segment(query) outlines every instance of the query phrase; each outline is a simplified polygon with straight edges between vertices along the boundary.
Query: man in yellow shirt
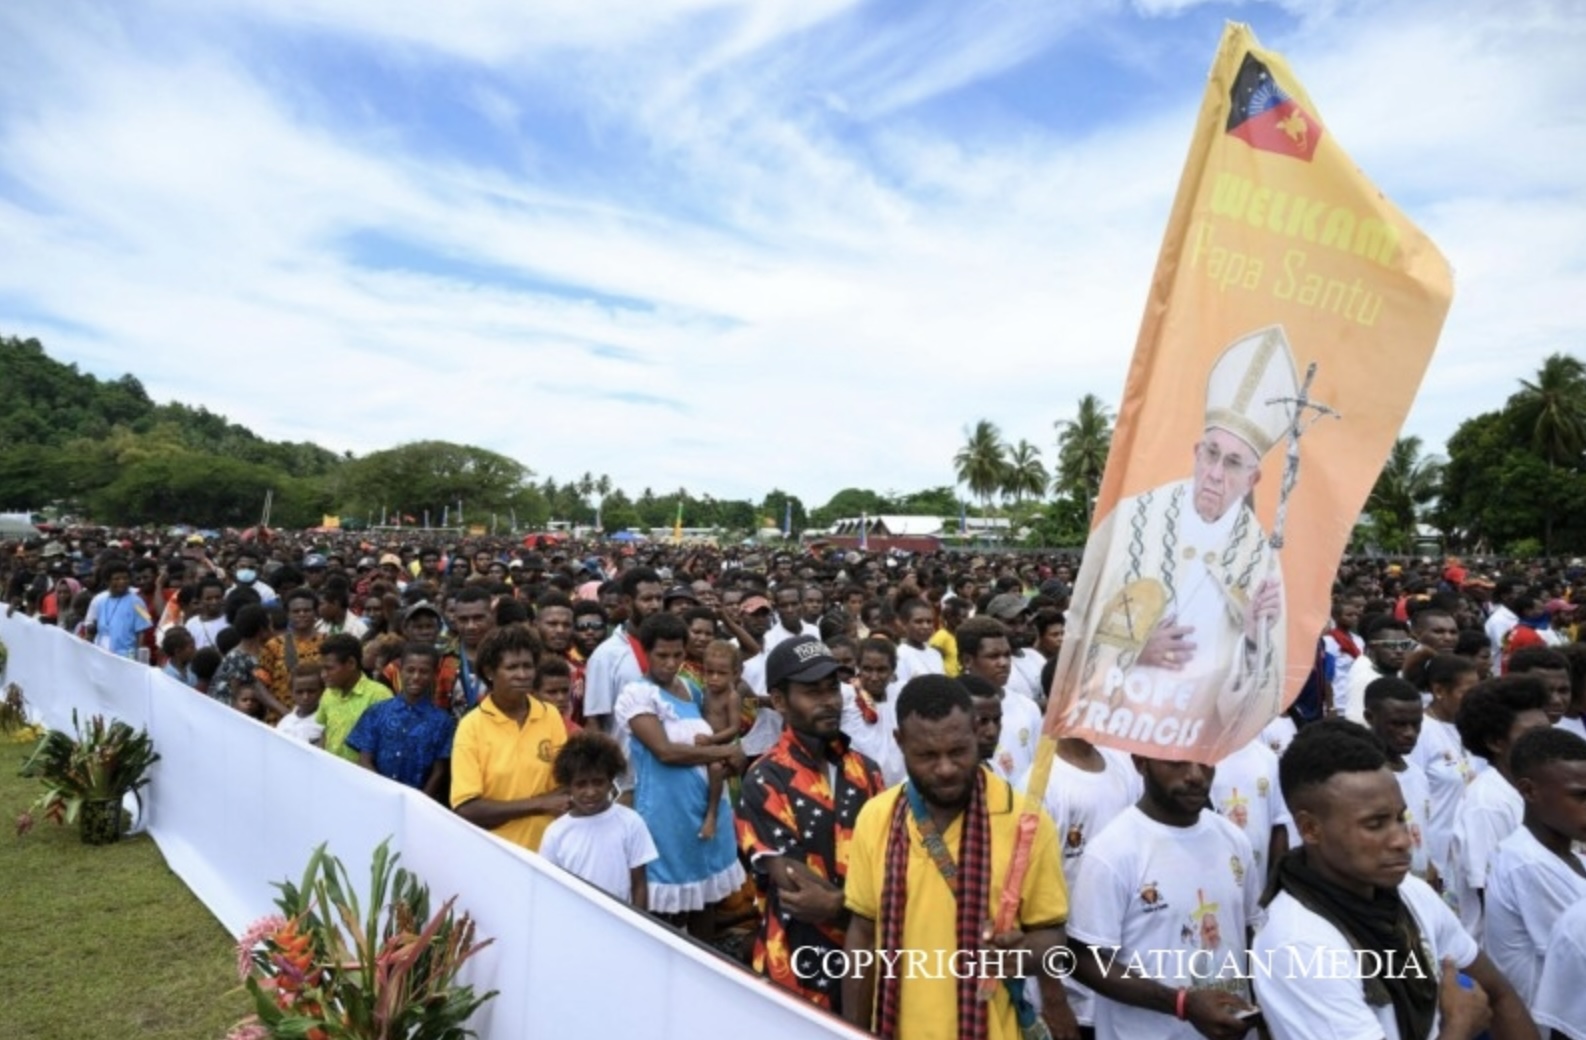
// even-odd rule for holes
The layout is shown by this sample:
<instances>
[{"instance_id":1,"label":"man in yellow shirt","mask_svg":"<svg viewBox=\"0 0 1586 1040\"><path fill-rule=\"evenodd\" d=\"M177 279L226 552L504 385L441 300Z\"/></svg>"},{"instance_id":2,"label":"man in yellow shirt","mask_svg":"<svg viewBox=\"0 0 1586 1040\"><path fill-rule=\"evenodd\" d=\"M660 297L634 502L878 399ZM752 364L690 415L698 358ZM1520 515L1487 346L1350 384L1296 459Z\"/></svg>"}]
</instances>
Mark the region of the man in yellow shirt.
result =
<instances>
[{"instance_id":1,"label":"man in yellow shirt","mask_svg":"<svg viewBox=\"0 0 1586 1040\"><path fill-rule=\"evenodd\" d=\"M935 647L942 655L944 672L947 676L957 678L961 673L961 664L957 647L956 632L958 626L967 616L967 602L951 595L942 600L939 611L939 628L927 642L928 646Z\"/></svg>"},{"instance_id":2,"label":"man in yellow shirt","mask_svg":"<svg viewBox=\"0 0 1586 1040\"><path fill-rule=\"evenodd\" d=\"M992 936L991 927L1007 884L1024 798L979 764L971 700L961 683L945 676L923 675L908 681L897 702L897 736L909 780L871 799L860 812L850 846L845 901L851 916L846 938L850 959L843 992L844 1013L851 1023L888 1040L1019 1040L1022 1019L1033 1026L1033 1011L1023 999L1023 979L1010 986L999 980L990 1001L977 1000L979 977L1038 977L1045 1023L1057 1040L1077 1040L1079 1032L1058 977L1042 970L1063 944L1068 905L1055 829L1049 816L1035 808L1036 831L1021 888L1017 930ZM890 971L865 964L859 950L896 958Z\"/></svg>"},{"instance_id":3,"label":"man in yellow shirt","mask_svg":"<svg viewBox=\"0 0 1586 1040\"><path fill-rule=\"evenodd\" d=\"M547 827L569 807L569 793L556 787L551 765L568 736L560 713L531 695L541 642L527 624L512 624L494 630L481 641L475 656L479 677L489 691L459 722L452 747L450 804L460 816L512 843L537 851Z\"/></svg>"}]
</instances>

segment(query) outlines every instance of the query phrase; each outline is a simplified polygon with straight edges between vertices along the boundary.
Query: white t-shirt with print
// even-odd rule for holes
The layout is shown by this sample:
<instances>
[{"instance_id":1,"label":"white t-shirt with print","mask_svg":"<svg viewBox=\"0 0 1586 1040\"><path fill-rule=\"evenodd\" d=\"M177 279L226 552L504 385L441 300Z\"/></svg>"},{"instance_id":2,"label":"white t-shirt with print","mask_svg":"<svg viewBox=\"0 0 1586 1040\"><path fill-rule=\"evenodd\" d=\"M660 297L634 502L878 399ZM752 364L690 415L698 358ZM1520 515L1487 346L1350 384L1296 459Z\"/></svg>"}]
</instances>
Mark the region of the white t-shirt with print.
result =
<instances>
[{"instance_id":1,"label":"white t-shirt with print","mask_svg":"<svg viewBox=\"0 0 1586 1040\"><path fill-rule=\"evenodd\" d=\"M1478 940L1483 937L1483 914L1479 892L1485 888L1491 857L1500 843L1520 826L1523 815L1523 799L1498 770L1489 768L1481 773L1468 787L1459 808L1451 849L1452 868L1459 886L1459 916L1467 931Z\"/></svg>"},{"instance_id":2,"label":"white t-shirt with print","mask_svg":"<svg viewBox=\"0 0 1586 1040\"><path fill-rule=\"evenodd\" d=\"M1334 682L1334 706L1337 713L1364 726L1364 712L1365 690L1370 683L1383 676L1369 657L1362 653L1350 670L1347 683Z\"/></svg>"},{"instance_id":3,"label":"white t-shirt with print","mask_svg":"<svg viewBox=\"0 0 1586 1040\"><path fill-rule=\"evenodd\" d=\"M306 716L300 715L293 711L281 717L275 728L284 735L292 739L311 745L322 746L325 727L316 720L315 715L311 714Z\"/></svg>"},{"instance_id":4,"label":"white t-shirt with print","mask_svg":"<svg viewBox=\"0 0 1586 1040\"><path fill-rule=\"evenodd\" d=\"M549 861L625 902L632 901L631 871L658 859L658 852L645 823L636 811L615 801L606 810L591 816L562 815L552 822L544 834L538 853Z\"/></svg>"},{"instance_id":5,"label":"white t-shirt with print","mask_svg":"<svg viewBox=\"0 0 1586 1040\"><path fill-rule=\"evenodd\" d=\"M1440 721L1426 715L1416 746L1406 758L1421 768L1426 777L1431 801L1431 810L1424 829L1429 858L1437 870L1443 886L1443 898L1472 932L1479 922L1479 904L1458 867L1452 851L1455 826L1466 789L1484 769L1485 762L1467 753L1453 723Z\"/></svg>"},{"instance_id":6,"label":"white t-shirt with print","mask_svg":"<svg viewBox=\"0 0 1586 1040\"><path fill-rule=\"evenodd\" d=\"M1055 824L1062 860L1062 868L1068 892L1074 891L1084 853L1091 840L1138 801L1142 782L1128 755L1109 749L1097 749L1103 759L1103 769L1098 772L1086 771L1055 755L1042 803ZM1063 981L1069 1005L1079 1023L1090 1027L1095 1021L1095 992L1068 976ZM1030 778L1027 771L1014 784L1020 790L1027 791Z\"/></svg>"},{"instance_id":7,"label":"white t-shirt with print","mask_svg":"<svg viewBox=\"0 0 1586 1040\"><path fill-rule=\"evenodd\" d=\"M1276 717L1262 730L1259 739L1269 747L1275 755L1281 757L1295 738L1298 731L1297 724L1291 716L1284 714Z\"/></svg>"},{"instance_id":8,"label":"white t-shirt with print","mask_svg":"<svg viewBox=\"0 0 1586 1040\"><path fill-rule=\"evenodd\" d=\"M1483 948L1528 1006L1533 1001L1545 954L1555 927L1568 909L1586 900L1586 877L1545 847L1523 825L1500 844L1491 858L1485 894L1485 923ZM1586 1029L1586 1018L1574 1024L1577 1029ZM1584 869L1579 856L1574 856L1578 869Z\"/></svg>"},{"instance_id":9,"label":"white t-shirt with print","mask_svg":"<svg viewBox=\"0 0 1586 1040\"><path fill-rule=\"evenodd\" d=\"M1524 810L1523 798L1510 782L1496 769L1489 769L1476 778L1467 789L1456 822L1454 842L1459 866L1464 872L1466 882L1474 889L1485 889L1492 855L1500 844L1520 827Z\"/></svg>"},{"instance_id":10,"label":"white t-shirt with print","mask_svg":"<svg viewBox=\"0 0 1586 1040\"><path fill-rule=\"evenodd\" d=\"M1269 851L1273 828L1287 826L1291 818L1278 783L1278 757L1259 739L1231 753L1216 765L1211 792L1211 804L1214 810L1241 828L1250 841L1259 871L1264 878L1269 867Z\"/></svg>"},{"instance_id":11,"label":"white t-shirt with print","mask_svg":"<svg viewBox=\"0 0 1586 1040\"><path fill-rule=\"evenodd\" d=\"M1255 998L1275 1040L1401 1040L1392 1005L1373 1007L1367 1003L1362 982L1350 972L1331 970L1324 966L1355 963L1354 947L1340 930L1284 891L1268 906L1266 922L1256 934L1253 946ZM1452 911L1426 883L1408 874L1399 887L1399 894L1420 928L1423 949L1418 970L1441 975L1441 959L1450 957L1461 970L1473 963L1480 951ZM1397 970L1407 974L1411 969L1402 965ZM1438 1033L1434 1022L1431 1035Z\"/></svg>"},{"instance_id":12,"label":"white t-shirt with print","mask_svg":"<svg viewBox=\"0 0 1586 1040\"><path fill-rule=\"evenodd\" d=\"M1026 696L1006 689L1002 698L1002 723L998 746L994 754L994 769L1002 776L1010 781L1025 774L1032 764L1042 731L1044 717L1038 706Z\"/></svg>"},{"instance_id":13,"label":"white t-shirt with print","mask_svg":"<svg viewBox=\"0 0 1586 1040\"><path fill-rule=\"evenodd\" d=\"M1012 655L1010 675L1005 688L1007 692L1022 694L1038 705L1046 696L1046 691L1041 686L1040 678L1047 659L1034 649L1024 648L1017 651Z\"/></svg>"},{"instance_id":14,"label":"white t-shirt with print","mask_svg":"<svg viewBox=\"0 0 1586 1040\"><path fill-rule=\"evenodd\" d=\"M1393 771L1406 805L1406 823L1410 830L1412 842L1411 855L1411 873L1425 881L1428 877L1428 868L1432 861L1427 841L1426 827L1431 814L1431 798L1429 785L1424 771L1415 763L1406 759L1403 771Z\"/></svg>"},{"instance_id":15,"label":"white t-shirt with print","mask_svg":"<svg viewBox=\"0 0 1586 1040\"><path fill-rule=\"evenodd\" d=\"M1580 1036L1586 1019L1586 902L1578 902L1558 920L1553 932L1530 1009L1537 1026L1554 1030L1556 1034Z\"/></svg>"},{"instance_id":16,"label":"white t-shirt with print","mask_svg":"<svg viewBox=\"0 0 1586 1040\"><path fill-rule=\"evenodd\" d=\"M916 676L926 674L945 675L945 666L940 650L928 645L917 648L904 641L897 648L897 662L894 677L888 689L889 700L894 700L908 681Z\"/></svg>"},{"instance_id":17,"label":"white t-shirt with print","mask_svg":"<svg viewBox=\"0 0 1586 1040\"><path fill-rule=\"evenodd\" d=\"M1137 967L1166 987L1217 987L1249 1000L1246 929L1261 920L1260 896L1263 882L1246 835L1226 819L1205 810L1191 827L1176 827L1154 821L1132 806L1088 842L1072 893L1069 935L1098 949L1081 955L1107 957L1116 948L1118 968ZM1097 996L1095 1024L1097 1040L1191 1040L1200 1036L1189 1022Z\"/></svg>"},{"instance_id":18,"label":"white t-shirt with print","mask_svg":"<svg viewBox=\"0 0 1586 1040\"><path fill-rule=\"evenodd\" d=\"M746 755L753 757L766 753L780 738L784 721L779 712L767 705L762 704L757 707L754 722L741 739L741 745ZM767 688L765 671L768 651L762 649L761 653L745 661L742 672L742 679L756 696L767 696Z\"/></svg>"},{"instance_id":19,"label":"white t-shirt with print","mask_svg":"<svg viewBox=\"0 0 1586 1040\"><path fill-rule=\"evenodd\" d=\"M841 729L849 738L853 748L872 760L881 770L885 782L889 787L907 778L902 755L895 738L896 724L894 703L890 698L872 704L877 717L875 722L867 722L859 706L857 690L845 682L842 686L843 705Z\"/></svg>"},{"instance_id":20,"label":"white t-shirt with print","mask_svg":"<svg viewBox=\"0 0 1586 1040\"><path fill-rule=\"evenodd\" d=\"M801 629L798 633L790 631L781 624L780 620L775 620L762 639L762 651L767 655L783 642L793 639L807 636L820 639L819 627L807 622L801 622Z\"/></svg>"}]
</instances>

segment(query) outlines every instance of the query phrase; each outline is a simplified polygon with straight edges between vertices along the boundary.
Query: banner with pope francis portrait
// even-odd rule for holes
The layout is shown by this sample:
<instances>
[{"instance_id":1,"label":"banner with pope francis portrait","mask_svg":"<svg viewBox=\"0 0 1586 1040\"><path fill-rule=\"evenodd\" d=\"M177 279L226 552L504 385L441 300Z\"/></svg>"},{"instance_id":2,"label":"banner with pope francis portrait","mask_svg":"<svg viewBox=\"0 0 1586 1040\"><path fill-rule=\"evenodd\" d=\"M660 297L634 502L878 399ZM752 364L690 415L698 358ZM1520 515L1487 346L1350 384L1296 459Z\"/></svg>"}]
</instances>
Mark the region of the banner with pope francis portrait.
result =
<instances>
[{"instance_id":1,"label":"banner with pope francis portrait","mask_svg":"<svg viewBox=\"0 0 1586 1040\"><path fill-rule=\"evenodd\" d=\"M1259 47L1247 26L1229 25L1214 63L1150 292L1069 617L1048 714L1048 730L1158 758L1214 762L1253 739L1297 695L1313 665L1338 560L1423 377L1452 296L1451 275L1441 254L1356 168L1282 58Z\"/></svg>"}]
</instances>

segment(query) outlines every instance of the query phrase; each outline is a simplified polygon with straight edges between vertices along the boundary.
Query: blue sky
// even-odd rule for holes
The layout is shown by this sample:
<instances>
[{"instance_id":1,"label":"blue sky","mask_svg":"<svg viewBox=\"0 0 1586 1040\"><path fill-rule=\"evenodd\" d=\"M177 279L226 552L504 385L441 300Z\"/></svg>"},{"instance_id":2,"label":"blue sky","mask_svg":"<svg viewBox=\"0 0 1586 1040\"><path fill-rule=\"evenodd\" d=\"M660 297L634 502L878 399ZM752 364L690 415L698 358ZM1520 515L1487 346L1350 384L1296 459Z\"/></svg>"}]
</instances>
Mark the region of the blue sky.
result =
<instances>
[{"instance_id":1,"label":"blue sky","mask_svg":"<svg viewBox=\"0 0 1586 1040\"><path fill-rule=\"evenodd\" d=\"M1586 63L1586 21L1573 3L1118 0L491 0L443 5L421 0L148 0L142 3L10 3L0 16L0 333L40 337L55 356L107 377L133 370L156 398L202 403L268 435L361 452L419 438L485 444L555 478L605 471L620 485L756 498L778 485L817 504L845 485L900 490L947 483L964 429L982 417L1052 453L1053 428L1088 391L1116 403L1204 80L1224 19L1243 20L1291 61L1332 132L1368 174L1437 242L1457 270L1456 304L1407 429L1437 446L1466 417L1495 406L1552 351L1578 350L1586 331Z\"/></svg>"}]
</instances>

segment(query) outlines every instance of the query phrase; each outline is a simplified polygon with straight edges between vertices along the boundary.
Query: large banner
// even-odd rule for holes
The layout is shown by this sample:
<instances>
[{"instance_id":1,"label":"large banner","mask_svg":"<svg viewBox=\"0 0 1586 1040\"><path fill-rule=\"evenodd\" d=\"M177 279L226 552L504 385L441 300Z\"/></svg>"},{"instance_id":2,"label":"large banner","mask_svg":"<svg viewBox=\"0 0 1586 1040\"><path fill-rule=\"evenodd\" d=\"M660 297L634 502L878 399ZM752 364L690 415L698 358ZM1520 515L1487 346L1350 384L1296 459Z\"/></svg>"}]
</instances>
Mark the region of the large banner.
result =
<instances>
[{"instance_id":1,"label":"large banner","mask_svg":"<svg viewBox=\"0 0 1586 1040\"><path fill-rule=\"evenodd\" d=\"M1214 64L1154 277L1079 578L1049 710L1049 729L1144 755L1212 763L1251 740L1300 690L1313 662L1336 564L1423 377L1452 295L1450 269L1435 247L1356 169L1281 56L1260 48L1247 26L1229 24Z\"/></svg>"}]
</instances>

